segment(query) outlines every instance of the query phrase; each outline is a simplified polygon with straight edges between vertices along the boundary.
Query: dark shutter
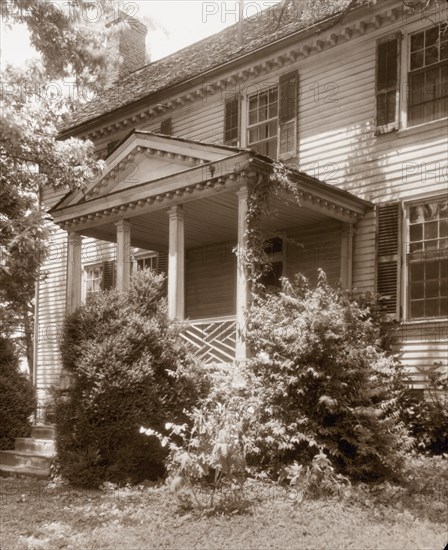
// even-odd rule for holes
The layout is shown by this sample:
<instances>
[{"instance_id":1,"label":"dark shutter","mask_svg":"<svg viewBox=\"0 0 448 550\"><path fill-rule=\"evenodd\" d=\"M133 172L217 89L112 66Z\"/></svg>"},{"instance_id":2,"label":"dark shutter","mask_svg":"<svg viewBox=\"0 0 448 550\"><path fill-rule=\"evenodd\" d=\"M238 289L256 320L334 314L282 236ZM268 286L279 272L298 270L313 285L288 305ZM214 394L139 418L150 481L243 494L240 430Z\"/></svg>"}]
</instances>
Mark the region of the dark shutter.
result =
<instances>
[{"instance_id":1,"label":"dark shutter","mask_svg":"<svg viewBox=\"0 0 448 550\"><path fill-rule=\"evenodd\" d=\"M401 208L401 204L397 202L391 204L381 205L377 207L377 290L382 310L391 318L397 319L400 317L399 300L401 265L401 225L402 221Z\"/></svg>"},{"instance_id":2,"label":"dark shutter","mask_svg":"<svg viewBox=\"0 0 448 550\"><path fill-rule=\"evenodd\" d=\"M387 131L394 129L398 129L399 111L399 57L400 41L398 36L383 39L377 43L376 93L376 123L380 130Z\"/></svg>"},{"instance_id":3,"label":"dark shutter","mask_svg":"<svg viewBox=\"0 0 448 550\"><path fill-rule=\"evenodd\" d=\"M115 272L116 270L115 261L104 261L103 264L103 273L102 290L109 290L115 287Z\"/></svg>"},{"instance_id":4,"label":"dark shutter","mask_svg":"<svg viewBox=\"0 0 448 550\"><path fill-rule=\"evenodd\" d=\"M279 109L279 118L280 124L295 119L297 116L298 90L298 75L297 71L294 71L281 76L279 80L279 90L280 92L279 99L280 104Z\"/></svg>"},{"instance_id":5,"label":"dark shutter","mask_svg":"<svg viewBox=\"0 0 448 550\"><path fill-rule=\"evenodd\" d=\"M289 158L296 155L297 148L296 142L297 134L298 93L298 87L299 83L297 70L281 76L279 82L279 152L280 158L287 156Z\"/></svg>"},{"instance_id":6,"label":"dark shutter","mask_svg":"<svg viewBox=\"0 0 448 550\"><path fill-rule=\"evenodd\" d=\"M225 104L224 125L224 144L235 146L238 146L239 136L239 99L236 95L236 97L226 100Z\"/></svg>"},{"instance_id":7,"label":"dark shutter","mask_svg":"<svg viewBox=\"0 0 448 550\"><path fill-rule=\"evenodd\" d=\"M163 134L170 136L172 135L172 120L173 119L169 118L161 122L160 133Z\"/></svg>"}]
</instances>

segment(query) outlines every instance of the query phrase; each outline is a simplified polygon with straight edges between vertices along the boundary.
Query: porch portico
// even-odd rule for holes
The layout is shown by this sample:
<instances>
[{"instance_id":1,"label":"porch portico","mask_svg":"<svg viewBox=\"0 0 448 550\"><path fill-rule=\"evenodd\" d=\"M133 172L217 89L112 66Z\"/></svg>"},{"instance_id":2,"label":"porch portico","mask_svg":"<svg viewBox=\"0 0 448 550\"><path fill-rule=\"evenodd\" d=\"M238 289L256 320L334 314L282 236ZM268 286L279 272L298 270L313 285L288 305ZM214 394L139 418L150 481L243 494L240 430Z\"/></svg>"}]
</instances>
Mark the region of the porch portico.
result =
<instances>
[{"instance_id":1,"label":"porch portico","mask_svg":"<svg viewBox=\"0 0 448 550\"><path fill-rule=\"evenodd\" d=\"M82 271L81 242L83 236L116 243L116 286L124 291L128 287L131 273L133 247L168 255L168 310L172 320L189 321L183 335L206 364L246 360L246 350L242 331L249 299L249 287L241 254L234 254L234 247L243 252L246 246L248 197L254 181L261 175L267 176L272 168L272 161L252 151L173 138L148 132L133 132L107 158L107 167L103 177L84 191L71 192L51 212L56 223L68 232L67 313L73 312L82 302ZM369 203L299 172L292 172L300 194L302 206L278 196L273 202L270 217L262 221L267 231L273 234L280 233L309 242L314 251L314 260L299 253L289 244L272 258L282 262L281 273L290 277L296 272L319 267L333 272L333 279L351 288L353 238L356 223L369 207ZM320 250L316 258L316 246L318 242L326 243Z\"/></svg>"}]
</instances>

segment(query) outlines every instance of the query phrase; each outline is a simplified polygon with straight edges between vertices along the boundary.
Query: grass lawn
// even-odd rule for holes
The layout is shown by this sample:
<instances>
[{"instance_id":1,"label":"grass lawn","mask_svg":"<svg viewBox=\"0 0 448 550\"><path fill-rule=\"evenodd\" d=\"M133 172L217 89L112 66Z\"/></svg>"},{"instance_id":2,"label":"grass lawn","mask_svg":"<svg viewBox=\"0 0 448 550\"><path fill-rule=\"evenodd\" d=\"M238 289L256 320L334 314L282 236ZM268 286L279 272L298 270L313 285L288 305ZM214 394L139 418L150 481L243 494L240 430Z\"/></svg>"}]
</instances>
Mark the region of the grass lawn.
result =
<instances>
[{"instance_id":1,"label":"grass lawn","mask_svg":"<svg viewBox=\"0 0 448 550\"><path fill-rule=\"evenodd\" d=\"M100 549L140 550L157 548L176 549L290 549L388 549L428 549L443 550L448 541L446 502L432 502L429 507L423 502L408 502L404 499L398 499L393 506L377 505L368 502L344 503L330 499L301 501L295 494L282 489L256 485L247 494L247 499L254 503L249 512L238 515L202 515L181 510L175 498L166 487L148 487L113 489L102 491L77 490L69 487L48 488L46 482L28 479L0 478L1 515L0 550L42 549L49 550L66 548L87 550Z\"/></svg>"}]
</instances>

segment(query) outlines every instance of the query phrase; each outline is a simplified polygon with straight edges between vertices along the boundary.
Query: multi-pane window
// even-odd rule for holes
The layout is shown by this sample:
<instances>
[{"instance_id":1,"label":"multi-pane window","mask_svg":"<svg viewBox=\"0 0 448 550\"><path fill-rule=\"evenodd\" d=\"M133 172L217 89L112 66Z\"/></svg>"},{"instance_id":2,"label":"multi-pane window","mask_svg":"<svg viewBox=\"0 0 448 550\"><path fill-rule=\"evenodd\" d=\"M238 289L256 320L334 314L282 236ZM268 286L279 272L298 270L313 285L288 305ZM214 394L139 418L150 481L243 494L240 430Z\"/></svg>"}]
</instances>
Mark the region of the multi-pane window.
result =
<instances>
[{"instance_id":1,"label":"multi-pane window","mask_svg":"<svg viewBox=\"0 0 448 550\"><path fill-rule=\"evenodd\" d=\"M409 241L407 257L408 265L409 291L408 289L409 318L414 319L432 317L441 317L448 316L448 199L424 202L409 207Z\"/></svg>"},{"instance_id":2,"label":"multi-pane window","mask_svg":"<svg viewBox=\"0 0 448 550\"><path fill-rule=\"evenodd\" d=\"M103 267L100 263L99 265L86 266L84 269L85 273L85 294L87 300L94 294L102 290L103 274Z\"/></svg>"},{"instance_id":3,"label":"multi-pane window","mask_svg":"<svg viewBox=\"0 0 448 550\"><path fill-rule=\"evenodd\" d=\"M415 33L410 36L410 52L408 106L408 125L415 125L448 116L448 33L443 25L437 25L423 31Z\"/></svg>"},{"instance_id":4,"label":"multi-pane window","mask_svg":"<svg viewBox=\"0 0 448 550\"><path fill-rule=\"evenodd\" d=\"M148 269L157 270L158 264L157 260L158 260L157 256L156 255L152 255L152 256L145 257L137 259L137 269L141 270Z\"/></svg>"},{"instance_id":5,"label":"multi-pane window","mask_svg":"<svg viewBox=\"0 0 448 550\"><path fill-rule=\"evenodd\" d=\"M261 91L249 97L248 118L248 146L258 152L274 159L277 159L278 119L278 87L277 86Z\"/></svg>"}]
</instances>

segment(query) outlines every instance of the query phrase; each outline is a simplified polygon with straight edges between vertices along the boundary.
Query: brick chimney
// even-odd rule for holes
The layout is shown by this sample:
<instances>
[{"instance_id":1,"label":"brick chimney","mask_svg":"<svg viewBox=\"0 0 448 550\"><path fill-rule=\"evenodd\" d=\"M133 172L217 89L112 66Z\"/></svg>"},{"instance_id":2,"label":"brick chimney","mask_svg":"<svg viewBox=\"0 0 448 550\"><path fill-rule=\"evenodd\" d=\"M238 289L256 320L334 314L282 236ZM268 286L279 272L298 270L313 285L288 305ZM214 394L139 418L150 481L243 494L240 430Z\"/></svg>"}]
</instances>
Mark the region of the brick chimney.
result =
<instances>
[{"instance_id":1,"label":"brick chimney","mask_svg":"<svg viewBox=\"0 0 448 550\"><path fill-rule=\"evenodd\" d=\"M112 80L115 81L120 79L132 72L143 67L146 63L146 43L147 27L142 22L135 18L128 15L120 10L113 14L108 20L105 26L120 25L116 31L111 33L107 47L120 57L120 61Z\"/></svg>"}]
</instances>

